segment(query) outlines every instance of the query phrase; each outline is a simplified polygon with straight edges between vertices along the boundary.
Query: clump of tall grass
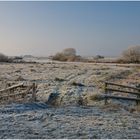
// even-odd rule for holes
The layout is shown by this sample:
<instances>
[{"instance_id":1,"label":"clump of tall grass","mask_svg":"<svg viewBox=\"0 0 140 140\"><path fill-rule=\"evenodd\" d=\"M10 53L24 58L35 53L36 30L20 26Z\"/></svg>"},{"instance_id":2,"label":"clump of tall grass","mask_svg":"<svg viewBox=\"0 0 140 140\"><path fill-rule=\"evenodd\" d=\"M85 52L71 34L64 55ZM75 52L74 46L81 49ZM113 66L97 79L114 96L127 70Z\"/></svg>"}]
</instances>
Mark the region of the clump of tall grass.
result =
<instances>
[{"instance_id":1,"label":"clump of tall grass","mask_svg":"<svg viewBox=\"0 0 140 140\"><path fill-rule=\"evenodd\" d=\"M84 106L92 104L97 101L100 101L101 99L101 98L100 94L96 93L91 93L93 94L87 94L84 96L80 96L77 100L77 104L79 105L83 105Z\"/></svg>"}]
</instances>

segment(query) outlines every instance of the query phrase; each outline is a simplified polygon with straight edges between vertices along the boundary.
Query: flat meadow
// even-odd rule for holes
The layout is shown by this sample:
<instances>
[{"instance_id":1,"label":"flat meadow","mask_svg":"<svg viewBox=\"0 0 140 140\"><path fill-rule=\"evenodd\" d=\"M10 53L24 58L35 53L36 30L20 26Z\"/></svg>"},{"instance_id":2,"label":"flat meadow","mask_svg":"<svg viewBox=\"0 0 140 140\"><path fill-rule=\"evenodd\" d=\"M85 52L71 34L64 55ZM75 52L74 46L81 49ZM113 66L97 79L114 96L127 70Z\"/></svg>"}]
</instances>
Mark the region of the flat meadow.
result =
<instances>
[{"instance_id":1,"label":"flat meadow","mask_svg":"<svg viewBox=\"0 0 140 140\"><path fill-rule=\"evenodd\" d=\"M103 100L96 98L100 95L104 94L104 83L107 81L125 85L134 86L140 83L140 66L133 64L90 63L74 62L71 63L67 62L47 62L42 61L34 63L0 63L0 89L5 89L3 88L21 83L28 84L35 82L37 86L36 97L36 102L30 102L29 97L23 101L17 103L15 99L11 103L1 104L0 113L0 138L94 138L140 138L140 113L135 109L136 107L135 103L131 102L114 100L109 100L109 104L105 105Z\"/></svg>"}]
</instances>

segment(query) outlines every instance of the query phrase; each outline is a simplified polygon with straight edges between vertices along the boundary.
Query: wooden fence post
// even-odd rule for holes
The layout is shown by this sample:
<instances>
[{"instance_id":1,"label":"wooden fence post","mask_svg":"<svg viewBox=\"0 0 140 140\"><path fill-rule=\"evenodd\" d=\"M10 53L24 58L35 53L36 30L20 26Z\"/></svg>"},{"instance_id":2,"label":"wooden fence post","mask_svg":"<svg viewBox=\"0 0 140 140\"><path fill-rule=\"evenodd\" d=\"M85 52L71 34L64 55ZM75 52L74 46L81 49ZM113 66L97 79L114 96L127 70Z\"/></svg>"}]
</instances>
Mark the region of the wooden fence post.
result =
<instances>
[{"instance_id":1,"label":"wooden fence post","mask_svg":"<svg viewBox=\"0 0 140 140\"><path fill-rule=\"evenodd\" d=\"M105 93L106 95L108 91L107 90L107 83L105 83ZM106 96L105 99L105 105L108 103L107 98Z\"/></svg>"},{"instance_id":2,"label":"wooden fence post","mask_svg":"<svg viewBox=\"0 0 140 140\"><path fill-rule=\"evenodd\" d=\"M140 110L140 101L137 101L137 110ZM140 84L135 87L140 88ZM140 98L140 95L137 95L137 98ZM140 90L137 91L140 93Z\"/></svg>"},{"instance_id":3,"label":"wooden fence post","mask_svg":"<svg viewBox=\"0 0 140 140\"><path fill-rule=\"evenodd\" d=\"M32 92L32 101L36 101L36 85L37 84L33 83Z\"/></svg>"}]
</instances>

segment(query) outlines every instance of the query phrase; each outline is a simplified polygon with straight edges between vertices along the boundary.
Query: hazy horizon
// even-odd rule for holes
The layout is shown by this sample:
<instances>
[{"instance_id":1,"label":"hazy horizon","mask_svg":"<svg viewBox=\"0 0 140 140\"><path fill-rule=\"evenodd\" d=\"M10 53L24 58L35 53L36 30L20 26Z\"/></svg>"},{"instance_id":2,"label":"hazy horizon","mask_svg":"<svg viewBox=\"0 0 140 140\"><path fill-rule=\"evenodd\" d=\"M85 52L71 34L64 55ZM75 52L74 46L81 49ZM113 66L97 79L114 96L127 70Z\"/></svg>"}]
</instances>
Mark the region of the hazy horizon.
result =
<instances>
[{"instance_id":1,"label":"hazy horizon","mask_svg":"<svg viewBox=\"0 0 140 140\"><path fill-rule=\"evenodd\" d=\"M120 55L123 50L130 46L135 45L140 45L140 2L127 1L123 2L119 1L117 2L109 1L111 2L83 1L60 2L48 1L25 1L27 2L22 1L8 2L0 1L0 20L1 18L0 27L0 52L10 56L15 55L23 55L46 56L52 55L59 52L65 48L75 48L78 54L84 56L102 55L107 56L116 56Z\"/></svg>"}]
</instances>

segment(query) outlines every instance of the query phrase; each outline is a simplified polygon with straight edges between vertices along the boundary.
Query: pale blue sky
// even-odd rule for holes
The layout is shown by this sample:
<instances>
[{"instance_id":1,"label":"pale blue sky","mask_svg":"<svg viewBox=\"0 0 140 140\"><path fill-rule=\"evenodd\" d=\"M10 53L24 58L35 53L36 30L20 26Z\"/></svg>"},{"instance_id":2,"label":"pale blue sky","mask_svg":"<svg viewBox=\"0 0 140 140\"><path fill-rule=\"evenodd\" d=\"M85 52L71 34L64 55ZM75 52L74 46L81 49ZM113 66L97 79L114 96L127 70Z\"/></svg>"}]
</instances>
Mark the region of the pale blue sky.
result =
<instances>
[{"instance_id":1,"label":"pale blue sky","mask_svg":"<svg viewBox=\"0 0 140 140\"><path fill-rule=\"evenodd\" d=\"M2 2L1 0L0 5L0 52L9 55L21 55L28 54L40 56L42 55L45 56L51 55L68 47L76 48L78 54L83 55L90 55L90 56L99 54L109 56L115 56L120 55L121 52L129 46L134 45L140 45L140 2L94 2L96 1L88 2L52 2L54 1L49 2L45 1L41 2Z\"/></svg>"}]
</instances>

